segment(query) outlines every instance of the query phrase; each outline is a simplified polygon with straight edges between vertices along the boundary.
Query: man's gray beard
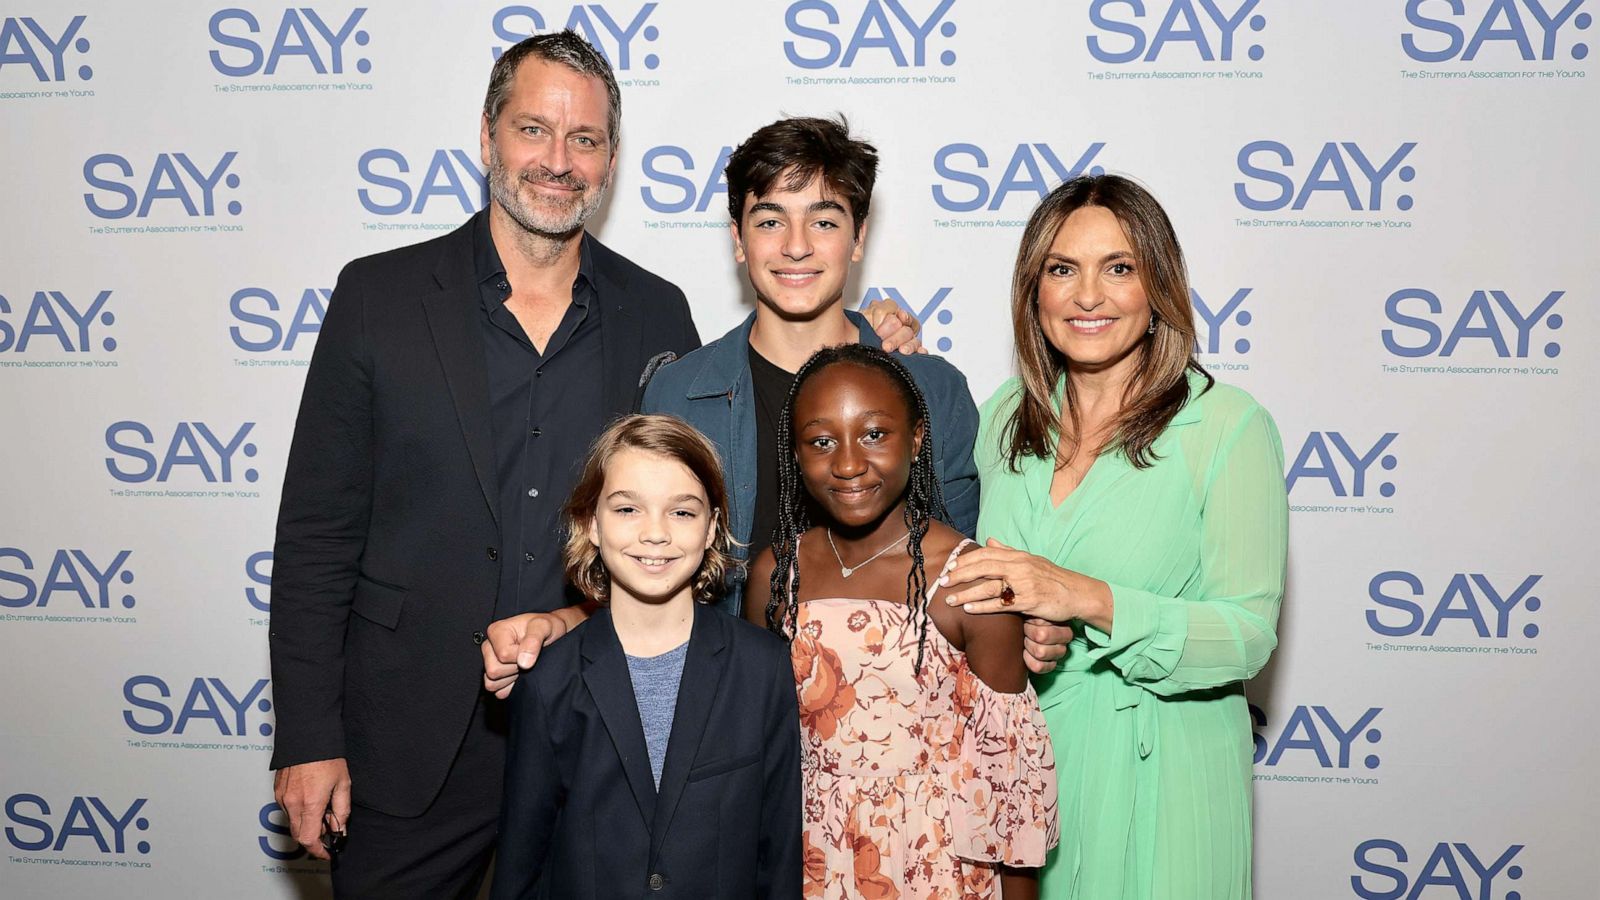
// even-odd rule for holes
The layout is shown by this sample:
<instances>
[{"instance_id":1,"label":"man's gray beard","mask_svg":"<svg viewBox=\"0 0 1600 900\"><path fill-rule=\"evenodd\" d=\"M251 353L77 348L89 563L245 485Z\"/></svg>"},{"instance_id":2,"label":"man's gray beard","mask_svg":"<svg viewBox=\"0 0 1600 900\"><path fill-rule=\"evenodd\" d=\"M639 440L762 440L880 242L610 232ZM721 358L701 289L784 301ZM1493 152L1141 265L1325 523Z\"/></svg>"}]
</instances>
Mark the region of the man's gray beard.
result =
<instances>
[{"instance_id":1,"label":"man's gray beard","mask_svg":"<svg viewBox=\"0 0 1600 900\"><path fill-rule=\"evenodd\" d=\"M558 218L525 204L516 189L521 180L520 175L512 175L497 154L492 147L488 181L490 192L494 200L521 228L530 233L551 240L565 239L577 232L598 209L603 201L609 185L610 175L609 171L599 187L586 202L579 203L576 208Z\"/></svg>"}]
</instances>

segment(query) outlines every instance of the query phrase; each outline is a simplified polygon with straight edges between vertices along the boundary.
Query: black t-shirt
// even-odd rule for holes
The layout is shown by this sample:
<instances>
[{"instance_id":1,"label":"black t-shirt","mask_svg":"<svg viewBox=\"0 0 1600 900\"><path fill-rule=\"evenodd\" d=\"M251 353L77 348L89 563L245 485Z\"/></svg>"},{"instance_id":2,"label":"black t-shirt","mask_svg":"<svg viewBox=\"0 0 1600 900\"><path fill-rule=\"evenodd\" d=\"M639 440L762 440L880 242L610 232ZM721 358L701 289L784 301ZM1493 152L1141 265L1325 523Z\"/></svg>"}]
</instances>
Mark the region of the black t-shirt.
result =
<instances>
[{"instance_id":1,"label":"black t-shirt","mask_svg":"<svg viewBox=\"0 0 1600 900\"><path fill-rule=\"evenodd\" d=\"M751 560L769 545L778 520L778 467L777 436L778 424L794 380L794 373L786 371L762 357L754 348L750 346L748 354L755 399L756 419L757 479L749 552Z\"/></svg>"}]
</instances>

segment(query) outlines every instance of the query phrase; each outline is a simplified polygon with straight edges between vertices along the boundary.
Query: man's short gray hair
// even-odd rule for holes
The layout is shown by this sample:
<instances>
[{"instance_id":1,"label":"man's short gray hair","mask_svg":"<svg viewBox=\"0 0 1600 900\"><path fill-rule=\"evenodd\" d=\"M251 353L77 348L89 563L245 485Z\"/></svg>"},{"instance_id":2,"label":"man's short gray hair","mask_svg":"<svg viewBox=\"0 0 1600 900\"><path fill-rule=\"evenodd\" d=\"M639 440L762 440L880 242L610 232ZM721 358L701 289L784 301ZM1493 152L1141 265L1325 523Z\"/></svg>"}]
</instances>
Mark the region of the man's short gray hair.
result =
<instances>
[{"instance_id":1,"label":"man's short gray hair","mask_svg":"<svg viewBox=\"0 0 1600 900\"><path fill-rule=\"evenodd\" d=\"M604 84L608 97L607 138L611 153L615 153L620 122L621 99L619 88L608 60L581 36L569 29L532 36L523 40L504 51L492 69L483 110L492 133L520 64L530 57L562 65L580 74L597 78Z\"/></svg>"}]
</instances>

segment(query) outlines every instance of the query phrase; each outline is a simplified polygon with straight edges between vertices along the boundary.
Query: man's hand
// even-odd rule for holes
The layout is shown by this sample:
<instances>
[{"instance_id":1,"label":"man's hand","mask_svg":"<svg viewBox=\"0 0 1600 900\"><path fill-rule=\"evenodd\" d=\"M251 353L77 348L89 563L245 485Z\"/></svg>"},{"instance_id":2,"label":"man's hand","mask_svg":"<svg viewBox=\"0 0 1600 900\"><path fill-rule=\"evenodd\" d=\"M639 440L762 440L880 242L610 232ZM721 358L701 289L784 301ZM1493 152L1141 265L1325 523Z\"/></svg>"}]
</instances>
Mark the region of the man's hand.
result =
<instances>
[{"instance_id":1,"label":"man's hand","mask_svg":"<svg viewBox=\"0 0 1600 900\"><path fill-rule=\"evenodd\" d=\"M883 298L860 310L880 339L884 350L891 353L898 351L905 354L926 353L927 349L922 344L918 336L922 324L915 316L891 299Z\"/></svg>"},{"instance_id":2,"label":"man's hand","mask_svg":"<svg viewBox=\"0 0 1600 900\"><path fill-rule=\"evenodd\" d=\"M1054 670L1061 659L1065 657L1068 647L1074 636L1071 626L1055 624L1040 618L1027 618L1024 625L1024 657L1027 668L1035 674L1044 674Z\"/></svg>"},{"instance_id":3,"label":"man's hand","mask_svg":"<svg viewBox=\"0 0 1600 900\"><path fill-rule=\"evenodd\" d=\"M484 688L502 700L507 697L520 674L534 665L543 647L565 635L568 626L565 620L553 613L527 613L493 622L486 631L486 640L480 645L484 661Z\"/></svg>"},{"instance_id":4,"label":"man's hand","mask_svg":"<svg viewBox=\"0 0 1600 900\"><path fill-rule=\"evenodd\" d=\"M351 782L345 758L341 757L289 766L275 772L274 796L289 817L291 834L312 857L326 860L331 857L321 840L325 812L330 814L329 829L339 834L346 831L351 805Z\"/></svg>"}]
</instances>

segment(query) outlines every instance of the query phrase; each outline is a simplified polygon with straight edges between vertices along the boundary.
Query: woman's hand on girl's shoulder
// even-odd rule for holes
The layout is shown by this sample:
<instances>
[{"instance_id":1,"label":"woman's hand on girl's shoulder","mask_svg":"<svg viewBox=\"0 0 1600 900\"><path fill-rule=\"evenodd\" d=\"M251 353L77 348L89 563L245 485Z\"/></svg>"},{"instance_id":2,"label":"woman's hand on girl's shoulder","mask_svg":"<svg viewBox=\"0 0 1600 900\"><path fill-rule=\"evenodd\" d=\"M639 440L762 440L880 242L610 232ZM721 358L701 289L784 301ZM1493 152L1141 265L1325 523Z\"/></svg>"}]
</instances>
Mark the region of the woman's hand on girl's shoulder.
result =
<instances>
[{"instance_id":1,"label":"woman's hand on girl's shoulder","mask_svg":"<svg viewBox=\"0 0 1600 900\"><path fill-rule=\"evenodd\" d=\"M935 626L965 655L974 674L994 691L1005 693L1017 693L1026 688L1028 672L1024 661L1022 619L1015 615L969 616L946 602L948 596L963 589L971 588L975 582L951 582L935 591L929 606L929 614ZM961 549L957 559L979 549L978 545L970 544Z\"/></svg>"},{"instance_id":2,"label":"woman's hand on girl's shoulder","mask_svg":"<svg viewBox=\"0 0 1600 900\"><path fill-rule=\"evenodd\" d=\"M974 582L954 592L946 601L970 614L1018 613L1061 624L1079 620L1109 633L1111 629L1114 603L1109 586L1103 581L1059 566L1047 559L1009 547L990 537L986 546L961 557L949 580L969 579Z\"/></svg>"}]
</instances>

